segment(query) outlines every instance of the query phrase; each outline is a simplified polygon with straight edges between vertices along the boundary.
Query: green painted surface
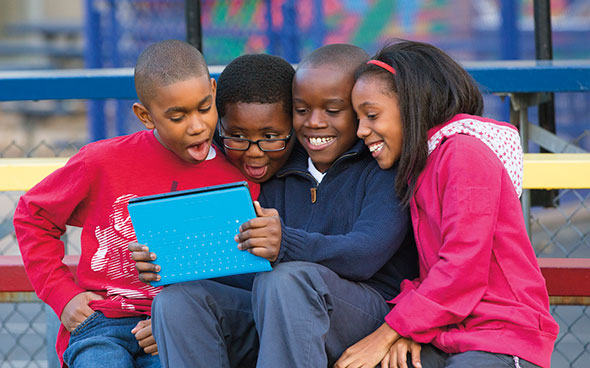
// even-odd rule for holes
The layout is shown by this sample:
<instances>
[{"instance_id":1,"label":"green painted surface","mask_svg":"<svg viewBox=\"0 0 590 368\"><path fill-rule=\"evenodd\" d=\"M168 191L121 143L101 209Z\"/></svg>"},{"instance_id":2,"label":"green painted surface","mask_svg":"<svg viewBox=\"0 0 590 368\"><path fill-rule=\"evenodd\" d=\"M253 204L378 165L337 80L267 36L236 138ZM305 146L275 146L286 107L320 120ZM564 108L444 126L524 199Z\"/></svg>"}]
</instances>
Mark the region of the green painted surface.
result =
<instances>
[{"instance_id":1,"label":"green painted surface","mask_svg":"<svg viewBox=\"0 0 590 368\"><path fill-rule=\"evenodd\" d=\"M396 0L378 0L362 19L361 23L356 32L352 38L351 43L358 46L363 47L372 43L383 32L391 18L392 10L396 8Z\"/></svg>"}]
</instances>

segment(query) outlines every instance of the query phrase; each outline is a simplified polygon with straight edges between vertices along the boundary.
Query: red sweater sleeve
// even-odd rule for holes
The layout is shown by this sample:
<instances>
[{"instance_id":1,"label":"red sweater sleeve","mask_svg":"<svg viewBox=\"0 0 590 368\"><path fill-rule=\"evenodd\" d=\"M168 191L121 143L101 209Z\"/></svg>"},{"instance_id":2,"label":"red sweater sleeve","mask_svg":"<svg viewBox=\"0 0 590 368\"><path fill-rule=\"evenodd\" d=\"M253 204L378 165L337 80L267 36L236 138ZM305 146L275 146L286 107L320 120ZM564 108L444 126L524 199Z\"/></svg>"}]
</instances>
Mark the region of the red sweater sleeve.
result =
<instances>
[{"instance_id":1,"label":"red sweater sleeve","mask_svg":"<svg viewBox=\"0 0 590 368\"><path fill-rule=\"evenodd\" d=\"M426 177L418 190L432 190L425 198L429 200L428 206L441 206L440 218L419 218L420 225L417 234L417 246L422 248L422 252L434 252L436 261L429 265L427 273L420 284L406 283L404 293L396 299L397 304L386 317L386 322L401 335L423 343L430 343L444 327L459 323L465 319L482 299L487 287L492 253L492 245L500 197L502 168L496 157L478 146L479 142L473 145L465 141L450 140L439 148L441 158L430 163L436 167L425 168L430 178ZM424 215L429 209L422 208L417 211ZM430 229L425 236L420 226Z\"/></svg>"},{"instance_id":2,"label":"red sweater sleeve","mask_svg":"<svg viewBox=\"0 0 590 368\"><path fill-rule=\"evenodd\" d=\"M25 268L30 281L39 297L51 307L59 317L65 305L76 295L84 291L74 282L74 276L68 268L62 261L65 253L64 243L60 239L66 229L66 224L81 226L81 219L77 219L75 214L76 210L85 199L89 191L90 183L84 163L83 150L71 158L64 167L55 171L21 197L17 206L14 216L14 227Z\"/></svg>"}]
</instances>

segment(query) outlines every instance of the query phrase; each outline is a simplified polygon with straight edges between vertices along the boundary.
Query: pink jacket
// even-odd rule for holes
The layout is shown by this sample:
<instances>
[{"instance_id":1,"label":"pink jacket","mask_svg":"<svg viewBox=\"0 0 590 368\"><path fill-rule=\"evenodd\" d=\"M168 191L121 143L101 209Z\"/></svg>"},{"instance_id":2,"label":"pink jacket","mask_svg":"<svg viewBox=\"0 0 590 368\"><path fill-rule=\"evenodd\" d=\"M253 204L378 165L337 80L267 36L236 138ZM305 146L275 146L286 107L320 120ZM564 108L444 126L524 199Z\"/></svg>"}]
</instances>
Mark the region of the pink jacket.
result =
<instances>
[{"instance_id":1,"label":"pink jacket","mask_svg":"<svg viewBox=\"0 0 590 368\"><path fill-rule=\"evenodd\" d=\"M411 214L419 256L420 276L417 280L403 282L401 294L389 303L395 304L385 321L400 334L422 343L431 343L447 353L454 353L477 350L514 355L538 365L548 367L559 327L550 314L547 290L532 247L527 235L519 199L522 169L522 152L517 144L518 134L511 125L471 115L457 115L448 122L429 130L430 153L425 168L418 179L415 193L410 204Z\"/></svg>"}]
</instances>

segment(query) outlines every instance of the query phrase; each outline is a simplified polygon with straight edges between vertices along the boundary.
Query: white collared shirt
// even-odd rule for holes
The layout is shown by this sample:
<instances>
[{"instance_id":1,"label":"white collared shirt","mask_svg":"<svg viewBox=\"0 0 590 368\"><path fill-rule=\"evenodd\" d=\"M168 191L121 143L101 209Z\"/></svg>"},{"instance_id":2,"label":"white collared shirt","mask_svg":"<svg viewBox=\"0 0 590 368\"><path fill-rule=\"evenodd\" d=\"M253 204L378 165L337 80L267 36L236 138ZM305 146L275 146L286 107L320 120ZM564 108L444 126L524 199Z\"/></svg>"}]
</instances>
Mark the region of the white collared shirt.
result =
<instances>
[{"instance_id":1,"label":"white collared shirt","mask_svg":"<svg viewBox=\"0 0 590 368\"><path fill-rule=\"evenodd\" d=\"M321 182L325 175L325 173L320 172L315 166L312 161L311 158L308 157L308 172L315 178L319 185Z\"/></svg>"}]
</instances>

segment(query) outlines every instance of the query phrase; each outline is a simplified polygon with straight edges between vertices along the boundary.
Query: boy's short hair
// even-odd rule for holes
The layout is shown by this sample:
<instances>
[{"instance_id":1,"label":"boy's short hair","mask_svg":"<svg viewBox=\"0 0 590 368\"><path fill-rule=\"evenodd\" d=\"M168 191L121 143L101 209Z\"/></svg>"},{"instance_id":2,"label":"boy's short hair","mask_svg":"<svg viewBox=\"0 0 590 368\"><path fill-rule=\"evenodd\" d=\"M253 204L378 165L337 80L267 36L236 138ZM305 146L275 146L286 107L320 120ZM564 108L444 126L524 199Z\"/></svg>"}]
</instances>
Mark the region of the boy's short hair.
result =
<instances>
[{"instance_id":1,"label":"boy's short hair","mask_svg":"<svg viewBox=\"0 0 590 368\"><path fill-rule=\"evenodd\" d=\"M167 86L174 83L198 77L206 73L209 78L209 73L207 65L202 55L197 48L183 41L177 40L165 40L153 44L147 47L139 56L135 66L134 77L136 92L141 103L146 106L154 96L154 86Z\"/></svg>"},{"instance_id":2,"label":"boy's short hair","mask_svg":"<svg viewBox=\"0 0 590 368\"><path fill-rule=\"evenodd\" d=\"M329 44L321 47L315 50L301 61L298 66L298 69L302 69L306 67L315 67L325 65L334 65L346 72L353 72L361 65L367 62L370 58L366 51L361 48L360 47L348 44Z\"/></svg>"},{"instance_id":3,"label":"boy's short hair","mask_svg":"<svg viewBox=\"0 0 590 368\"><path fill-rule=\"evenodd\" d=\"M291 92L294 69L289 63L280 57L266 54L248 54L237 57L226 66L218 78L216 101L219 117L225 116L225 106L229 103L255 103L266 104L281 103L285 112L292 116L292 92Z\"/></svg>"}]
</instances>

